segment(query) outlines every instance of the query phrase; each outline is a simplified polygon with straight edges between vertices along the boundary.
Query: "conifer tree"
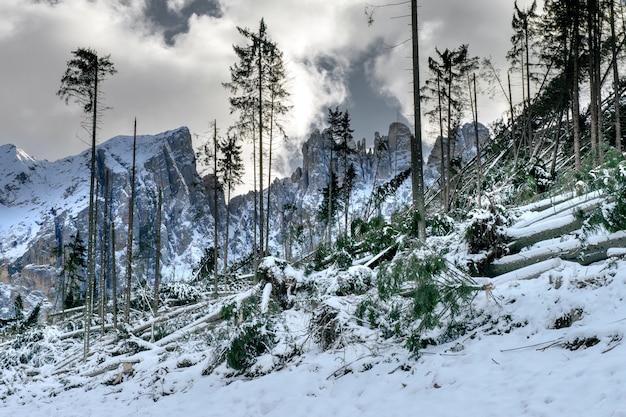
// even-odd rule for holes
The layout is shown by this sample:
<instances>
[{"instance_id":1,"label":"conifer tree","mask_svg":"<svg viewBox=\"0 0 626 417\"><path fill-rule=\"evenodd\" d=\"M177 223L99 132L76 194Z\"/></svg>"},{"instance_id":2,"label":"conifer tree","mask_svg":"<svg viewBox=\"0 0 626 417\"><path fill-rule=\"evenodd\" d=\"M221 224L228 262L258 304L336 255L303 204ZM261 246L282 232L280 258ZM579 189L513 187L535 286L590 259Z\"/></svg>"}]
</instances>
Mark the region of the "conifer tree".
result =
<instances>
[{"instance_id":1,"label":"conifer tree","mask_svg":"<svg viewBox=\"0 0 626 417\"><path fill-rule=\"evenodd\" d=\"M242 183L242 179L244 172L244 166L242 158L242 147L235 136L229 132L224 140L219 143L219 152L221 156L218 161L218 171L222 177L222 181L226 189L226 211L225 232L224 255L224 273L227 273L228 263L228 256L230 213L230 209L231 191L238 185Z\"/></svg>"},{"instance_id":2,"label":"conifer tree","mask_svg":"<svg viewBox=\"0 0 626 417\"><path fill-rule=\"evenodd\" d=\"M530 106L532 102L531 89L531 81L534 75L531 70L531 55L536 47L538 29L539 17L536 11L537 7L536 0L525 10L520 9L516 0L514 3L514 14L511 22L514 33L511 38L512 48L508 53L507 57L514 66L518 64L522 74L523 86L522 91L524 111L523 135L524 141L529 148L532 141L532 118Z\"/></svg>"},{"instance_id":3,"label":"conifer tree","mask_svg":"<svg viewBox=\"0 0 626 417\"><path fill-rule=\"evenodd\" d=\"M261 19L258 31L254 32L250 29L238 27L238 32L247 39L249 44L245 46L233 46L239 62L230 67L231 75L231 82L223 84L233 94L230 98L231 113L235 112L239 113L238 129L245 136L252 137L254 146L258 146L258 151L255 155L258 159L258 171L255 163L255 179L258 172L258 186L260 191L258 203L259 233L258 245L261 255L265 252L264 241L266 223L263 196L264 181L263 162L265 157L264 144L264 138L268 135L272 136L274 127L279 127L278 116L284 114L288 111L288 107L285 103L288 94L284 86L285 76L282 54L276 43L269 38L264 20Z\"/></svg>"},{"instance_id":4,"label":"conifer tree","mask_svg":"<svg viewBox=\"0 0 626 417\"><path fill-rule=\"evenodd\" d=\"M68 103L70 99L83 106L84 113L90 115L91 133L90 189L88 223L87 276L86 305L84 319L84 356L85 360L89 350L89 333L93 303L93 287L95 280L95 228L96 219L94 215L95 197L95 171L97 132L98 117L102 109L100 99L101 92L99 84L109 75L115 74L116 70L110 59L110 55L99 57L95 50L88 48L79 48L71 53L75 56L67 63L67 68L61 80L61 86L56 94Z\"/></svg>"},{"instance_id":5,"label":"conifer tree","mask_svg":"<svg viewBox=\"0 0 626 417\"><path fill-rule=\"evenodd\" d=\"M442 188L444 205L443 210L448 212L450 201L450 188L452 152L451 143L456 136L456 132L467 101L464 94L465 90L463 84L468 73L477 67L479 60L475 57L470 57L468 53L468 45L464 44L453 50L446 48L443 52L436 48L437 57L428 57L429 69L433 77L427 82L426 87L430 86L429 92L436 86L437 104L437 112L442 112L445 108L445 119L447 126L447 139L445 143L445 155L442 148ZM440 114L439 120L441 125L444 119ZM441 139L443 144L443 136Z\"/></svg>"}]
</instances>

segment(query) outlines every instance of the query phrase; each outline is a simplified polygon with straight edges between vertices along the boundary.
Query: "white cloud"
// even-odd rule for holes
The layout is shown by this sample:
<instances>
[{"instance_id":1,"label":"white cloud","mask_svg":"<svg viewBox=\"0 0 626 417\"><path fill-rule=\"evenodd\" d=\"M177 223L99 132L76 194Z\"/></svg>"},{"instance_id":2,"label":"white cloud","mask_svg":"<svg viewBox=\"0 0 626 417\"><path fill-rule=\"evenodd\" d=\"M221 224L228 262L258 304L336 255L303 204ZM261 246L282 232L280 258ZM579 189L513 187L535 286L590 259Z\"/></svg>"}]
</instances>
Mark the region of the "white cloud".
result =
<instances>
[{"instance_id":1,"label":"white cloud","mask_svg":"<svg viewBox=\"0 0 626 417\"><path fill-rule=\"evenodd\" d=\"M76 153L88 146L76 138L85 136L80 127L80 108L74 105L66 106L55 94L71 51L82 46L92 47L102 54L110 54L119 72L105 81L106 105L113 107L103 115L100 139L131 133L133 117L137 117L140 132L151 133L186 125L195 133L205 133L211 120L216 119L223 130L231 123L228 104L228 93L221 84L229 80L229 68L235 61L232 45L245 43L235 26L256 28L261 18L265 18L270 36L284 52L290 79L292 112L285 120L287 134L297 142L307 135L312 125L323 126L327 107L339 105L350 97L346 81L356 60L368 53L380 50L380 54L367 63L371 81L384 96L401 104L403 113L410 119L412 112L410 61L410 42L394 49L385 49L380 46L398 44L410 37L410 22L405 16L409 6L380 9L373 25L369 28L364 12L366 3L361 0L255 0L253 7L250 0L221 0L221 17L191 15L187 32L176 35L171 45L166 44L162 29L144 17L145 0L62 0L54 5L44 1L3 0L0 4L0 54L3 64L0 70L3 94L0 99L0 143L13 142L37 158L53 159ZM420 9L422 62L436 45L454 47L463 42L470 42L470 53L484 56L506 47L512 4L498 0L479 0L472 2L442 0L437 2L422 2ZM190 2L183 0L168 0L169 9L179 12ZM481 45L474 49L474 40Z\"/></svg>"}]
</instances>

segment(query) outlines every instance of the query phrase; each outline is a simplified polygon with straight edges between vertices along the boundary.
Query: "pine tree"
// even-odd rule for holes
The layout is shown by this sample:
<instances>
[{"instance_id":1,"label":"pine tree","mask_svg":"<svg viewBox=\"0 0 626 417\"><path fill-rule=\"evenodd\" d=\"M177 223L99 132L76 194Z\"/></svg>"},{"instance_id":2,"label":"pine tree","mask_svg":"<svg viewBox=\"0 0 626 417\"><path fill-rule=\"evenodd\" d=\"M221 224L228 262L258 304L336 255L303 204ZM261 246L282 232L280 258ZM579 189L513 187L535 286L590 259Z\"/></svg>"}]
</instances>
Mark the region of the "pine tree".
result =
<instances>
[{"instance_id":1,"label":"pine tree","mask_svg":"<svg viewBox=\"0 0 626 417\"><path fill-rule=\"evenodd\" d=\"M419 67L419 51L418 28L417 0L411 0L411 17L412 39L412 62L414 113L414 126L415 132L411 139L411 166L412 188L412 198L413 206L418 215L418 235L420 240L424 242L426 238L426 225L425 227L426 215L424 197L423 163L422 144L421 121L421 103Z\"/></svg>"},{"instance_id":2,"label":"pine tree","mask_svg":"<svg viewBox=\"0 0 626 417\"><path fill-rule=\"evenodd\" d=\"M221 156L218 161L218 171L220 174L227 193L226 198L226 210L224 254L224 273L227 273L228 263L229 228L230 222L230 209L231 191L238 185L242 184L242 179L244 172L244 166L242 158L242 147L238 142L237 138L232 134L228 133L225 139L219 143L219 152Z\"/></svg>"},{"instance_id":3,"label":"pine tree","mask_svg":"<svg viewBox=\"0 0 626 417\"><path fill-rule=\"evenodd\" d=\"M84 281L84 273L87 265L86 260L87 249L84 244L84 242L81 238L78 230L76 235L72 237L74 239L65 245L63 270L63 274L67 283L63 285L62 291L63 295L63 309L76 307L85 299L81 292L81 281Z\"/></svg>"},{"instance_id":4,"label":"pine tree","mask_svg":"<svg viewBox=\"0 0 626 417\"><path fill-rule=\"evenodd\" d=\"M451 143L456 136L457 129L467 102L464 92L463 83L468 73L477 68L479 60L475 57L470 57L468 53L468 45L464 44L452 50L446 48L443 52L436 48L437 58L429 57L429 69L433 77L427 82L426 87L430 87L427 91L432 92L436 85L437 104L436 111L441 114L445 108L445 120L447 124L447 139L445 143L445 155L443 151L443 137L441 138L442 144L442 178L443 210L448 212L450 203L450 189L452 152ZM440 115L439 120L442 125L444 118Z\"/></svg>"},{"instance_id":5,"label":"pine tree","mask_svg":"<svg viewBox=\"0 0 626 417\"><path fill-rule=\"evenodd\" d=\"M514 3L514 14L511 23L514 33L511 39L512 47L507 56L513 66L518 65L522 74L523 84L522 92L524 109L524 114L523 135L525 143L529 149L532 142L532 124L531 105L532 101L531 90L531 81L534 76L531 70L531 55L536 47L538 30L539 17L536 11L537 7L536 0L525 10L520 9L516 0Z\"/></svg>"},{"instance_id":6,"label":"pine tree","mask_svg":"<svg viewBox=\"0 0 626 417\"><path fill-rule=\"evenodd\" d=\"M255 163L255 179L258 172L258 186L260 190L258 203L259 233L258 246L261 254L265 254L264 241L266 223L263 196L264 177L263 162L265 157L264 146L264 137L268 136L273 137L273 128L279 126L277 116L284 114L289 110L285 103L288 94L284 86L285 76L282 54L276 43L272 42L267 33L267 28L262 18L257 33L249 29L238 27L238 32L250 42L245 46L232 46L240 62L230 67L231 75L231 82L223 84L233 95L230 99L231 112L239 112L238 130L245 136L251 135L254 143L258 146L258 171Z\"/></svg>"},{"instance_id":7,"label":"pine tree","mask_svg":"<svg viewBox=\"0 0 626 417\"><path fill-rule=\"evenodd\" d=\"M85 360L89 350L89 333L93 304L92 291L95 280L95 225L96 219L94 215L95 197L95 183L96 139L98 116L101 110L99 85L108 75L112 75L117 72L113 64L110 60L110 55L99 57L95 50L88 48L79 48L72 52L74 58L67 62L67 68L61 80L61 87L56 94L68 103L70 99L83 106L84 113L91 115L91 151L90 174L90 188L88 226L88 237L86 306L84 318L84 356Z\"/></svg>"}]
</instances>

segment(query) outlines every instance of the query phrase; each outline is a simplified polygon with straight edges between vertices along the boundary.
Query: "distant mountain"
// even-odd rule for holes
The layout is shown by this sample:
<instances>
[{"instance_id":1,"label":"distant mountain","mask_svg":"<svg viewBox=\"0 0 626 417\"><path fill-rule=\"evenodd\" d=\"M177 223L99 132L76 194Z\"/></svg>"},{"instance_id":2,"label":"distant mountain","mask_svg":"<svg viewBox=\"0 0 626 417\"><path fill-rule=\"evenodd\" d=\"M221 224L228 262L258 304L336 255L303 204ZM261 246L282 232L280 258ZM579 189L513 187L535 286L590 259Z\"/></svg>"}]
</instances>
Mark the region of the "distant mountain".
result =
<instances>
[{"instance_id":1,"label":"distant mountain","mask_svg":"<svg viewBox=\"0 0 626 417\"><path fill-rule=\"evenodd\" d=\"M73 240L77 233L86 240L89 185L89 151L53 162L35 160L13 145L2 145L0 149L0 282L43 292L55 303L54 286L62 267L61 249ZM163 191L162 250L162 275L164 279L187 279L207 248L213 247L213 181L211 177L202 178L198 175L191 136L185 127L155 135L137 136L137 191L134 228L136 258L133 262L135 277L150 282L154 276L154 247L157 195L159 187ZM331 137L325 132L315 131L302 146L302 164L290 177L273 180L271 187L269 253L292 260L313 250L324 235L324 222L317 220L323 190L327 185L331 163L337 173L339 186L344 182L344 159L337 151L330 162ZM380 204L371 199L374 191L410 167L410 129L401 123L392 123L386 136L375 133L374 148L367 148L365 140L348 142L348 163L353 166L356 174L349 212L349 221L374 214L388 215L410 203L411 194L410 181L404 181L394 193ZM109 171L111 190L109 202L115 229L115 251L118 278L124 276L126 251L128 208L132 159L132 136L117 136L97 147L98 213L103 214L105 171ZM233 198L231 205L229 261L241 259L252 252L254 209L254 192ZM464 157L472 156L472 132L463 127L456 147ZM224 230L226 207L222 192L218 190L219 229ZM344 217L341 213L333 229L334 236L344 228ZM424 171L427 185L436 174L436 169ZM224 236L219 236L218 246L224 245Z\"/></svg>"},{"instance_id":2,"label":"distant mountain","mask_svg":"<svg viewBox=\"0 0 626 417\"><path fill-rule=\"evenodd\" d=\"M0 146L0 281L7 282L42 291L54 298L54 292L50 292L59 274L62 263L59 248L64 248L78 232L84 240L87 235L90 151L54 162L36 161L12 145ZM213 226L213 217L206 189L197 173L190 133L186 127L152 136L137 136L137 174L135 220L134 234L138 257L135 268L137 275L148 280L152 279L151 262L154 258L154 239L156 208L158 188L163 190L162 246L164 275L168 277L185 277L205 246ZM118 275L123 276L126 253L128 206L132 160L132 137L118 136L97 147L97 173L99 204L99 216L103 213L105 170L109 171L111 189L110 206L116 234L115 250L118 263Z\"/></svg>"}]
</instances>

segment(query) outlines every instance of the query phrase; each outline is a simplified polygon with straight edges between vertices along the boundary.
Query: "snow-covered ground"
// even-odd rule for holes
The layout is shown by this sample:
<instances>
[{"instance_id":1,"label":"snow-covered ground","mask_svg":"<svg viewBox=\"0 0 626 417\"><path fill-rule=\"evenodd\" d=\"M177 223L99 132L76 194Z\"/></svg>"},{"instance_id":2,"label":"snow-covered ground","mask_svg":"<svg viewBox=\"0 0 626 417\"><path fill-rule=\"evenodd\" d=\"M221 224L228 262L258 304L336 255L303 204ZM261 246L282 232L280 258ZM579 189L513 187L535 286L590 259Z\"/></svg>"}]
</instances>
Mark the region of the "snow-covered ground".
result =
<instances>
[{"instance_id":1,"label":"snow-covered ground","mask_svg":"<svg viewBox=\"0 0 626 417\"><path fill-rule=\"evenodd\" d=\"M374 332L363 328L362 341L338 350L323 351L314 347L291 359L284 368L254 379L228 376L224 364L209 376L202 376L204 352L186 353L192 366L181 367L181 355L150 351L139 354L141 360L119 385L104 385L110 375L86 376L99 366L95 363L78 372L52 376L53 366L43 366L39 374L25 377L19 385L0 385L0 416L81 416L308 416L403 416L414 415L447 416L626 416L626 349L623 340L626 323L626 260L610 260L586 267L567 262L535 279L507 282L497 287L489 298L480 294L475 301L475 307L483 311L484 323L456 341L424 349L418 359L411 358L408 351L391 340L377 338ZM293 328L306 332L306 312L288 309L284 314ZM349 305L349 299L336 301ZM569 314L572 323L564 323Z\"/></svg>"}]
</instances>

